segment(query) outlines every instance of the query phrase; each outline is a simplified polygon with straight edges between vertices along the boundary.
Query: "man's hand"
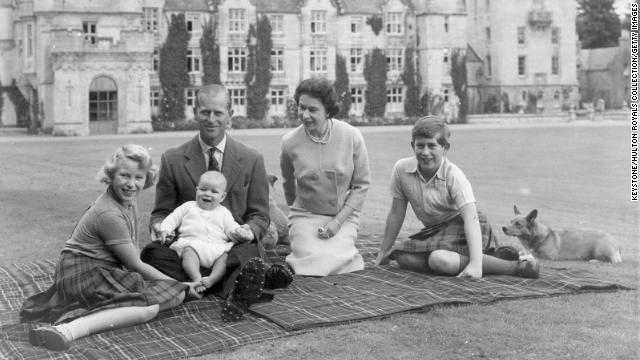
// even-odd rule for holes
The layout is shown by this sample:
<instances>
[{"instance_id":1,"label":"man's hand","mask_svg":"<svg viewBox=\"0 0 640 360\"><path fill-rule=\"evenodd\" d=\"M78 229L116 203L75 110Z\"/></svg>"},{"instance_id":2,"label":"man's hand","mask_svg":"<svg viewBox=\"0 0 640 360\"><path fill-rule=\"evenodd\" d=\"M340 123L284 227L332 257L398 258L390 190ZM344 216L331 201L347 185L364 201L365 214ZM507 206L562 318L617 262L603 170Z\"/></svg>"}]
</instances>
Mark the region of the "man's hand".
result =
<instances>
[{"instance_id":1,"label":"man's hand","mask_svg":"<svg viewBox=\"0 0 640 360\"><path fill-rule=\"evenodd\" d=\"M159 222L158 222L151 224L150 229L151 227L151 240L154 241L160 241L161 243L165 240L162 236L162 234L161 227Z\"/></svg>"},{"instance_id":2,"label":"man's hand","mask_svg":"<svg viewBox=\"0 0 640 360\"><path fill-rule=\"evenodd\" d=\"M250 228L248 224L243 224L242 226L236 229L229 234L229 239L235 243L242 243L250 241L252 241L255 237L252 230Z\"/></svg>"}]
</instances>

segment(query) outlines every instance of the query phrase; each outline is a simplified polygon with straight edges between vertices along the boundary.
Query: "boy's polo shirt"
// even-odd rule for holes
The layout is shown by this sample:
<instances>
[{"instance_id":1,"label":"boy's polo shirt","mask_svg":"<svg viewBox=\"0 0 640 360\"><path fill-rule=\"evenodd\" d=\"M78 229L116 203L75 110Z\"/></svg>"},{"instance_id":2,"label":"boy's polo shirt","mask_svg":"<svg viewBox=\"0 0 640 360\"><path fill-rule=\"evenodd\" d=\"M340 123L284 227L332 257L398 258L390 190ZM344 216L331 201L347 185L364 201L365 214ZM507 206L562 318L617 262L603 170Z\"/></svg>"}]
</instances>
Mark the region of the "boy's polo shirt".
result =
<instances>
[{"instance_id":1,"label":"boy's polo shirt","mask_svg":"<svg viewBox=\"0 0 640 360\"><path fill-rule=\"evenodd\" d=\"M429 181L425 180L418 170L418 162L414 156L397 161L392 171L391 184L391 193L394 198L405 200L409 202L417 218L427 227L442 223L451 219L458 215L461 208L468 203L476 202L470 183L462 171L445 157L436 173Z\"/></svg>"}]
</instances>

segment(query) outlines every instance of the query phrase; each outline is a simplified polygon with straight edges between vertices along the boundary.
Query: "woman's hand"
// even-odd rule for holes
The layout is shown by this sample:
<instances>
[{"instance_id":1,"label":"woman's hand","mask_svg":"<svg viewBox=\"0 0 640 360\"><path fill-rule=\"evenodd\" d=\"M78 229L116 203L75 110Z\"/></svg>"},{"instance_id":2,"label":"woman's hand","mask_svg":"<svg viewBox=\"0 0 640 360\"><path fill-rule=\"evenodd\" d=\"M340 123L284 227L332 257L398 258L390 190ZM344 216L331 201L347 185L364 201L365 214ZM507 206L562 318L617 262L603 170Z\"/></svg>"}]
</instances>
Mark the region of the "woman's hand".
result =
<instances>
[{"instance_id":1,"label":"woman's hand","mask_svg":"<svg viewBox=\"0 0 640 360\"><path fill-rule=\"evenodd\" d=\"M477 264L474 264L470 262L460 273L457 277L463 278L474 279L478 279L482 278L482 265L481 263Z\"/></svg>"},{"instance_id":2,"label":"woman's hand","mask_svg":"<svg viewBox=\"0 0 640 360\"><path fill-rule=\"evenodd\" d=\"M332 237L338 233L341 227L341 225L337 220L333 219L330 221L322 227L318 229L318 234L321 239L328 239Z\"/></svg>"}]
</instances>

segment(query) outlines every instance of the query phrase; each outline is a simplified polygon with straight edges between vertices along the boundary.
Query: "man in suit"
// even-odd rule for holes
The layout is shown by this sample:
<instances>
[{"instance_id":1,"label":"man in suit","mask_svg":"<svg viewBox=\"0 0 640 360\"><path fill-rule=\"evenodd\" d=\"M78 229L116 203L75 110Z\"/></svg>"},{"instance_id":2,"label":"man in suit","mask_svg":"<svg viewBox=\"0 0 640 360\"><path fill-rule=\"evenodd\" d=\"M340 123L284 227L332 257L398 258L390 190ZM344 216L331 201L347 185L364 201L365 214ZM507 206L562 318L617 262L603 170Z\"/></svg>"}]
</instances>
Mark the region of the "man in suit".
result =
<instances>
[{"instance_id":1,"label":"man in suit","mask_svg":"<svg viewBox=\"0 0 640 360\"><path fill-rule=\"evenodd\" d=\"M227 195L222 204L229 209L236 221L251 232L252 240L247 240L240 237L233 239L238 243L229 251L226 272L221 285L214 290L225 300L222 320L229 321L241 318L242 311L262 297L263 288L286 287L292 280L291 272L280 264L268 268L262 261L260 240L266 232L269 225L269 185L262 155L225 134L233 112L227 90L221 85L207 85L198 90L194 111L195 117L199 124L199 134L189 141L175 148L169 149L162 155L160 173L156 189L155 207L151 214L150 226L153 240L158 239L160 224L175 208L187 201L195 200L196 187L200 176L207 170L221 171L227 179ZM182 281L188 281L176 252L155 241L143 249L141 258L173 278ZM200 269L207 274L210 269Z\"/></svg>"}]
</instances>

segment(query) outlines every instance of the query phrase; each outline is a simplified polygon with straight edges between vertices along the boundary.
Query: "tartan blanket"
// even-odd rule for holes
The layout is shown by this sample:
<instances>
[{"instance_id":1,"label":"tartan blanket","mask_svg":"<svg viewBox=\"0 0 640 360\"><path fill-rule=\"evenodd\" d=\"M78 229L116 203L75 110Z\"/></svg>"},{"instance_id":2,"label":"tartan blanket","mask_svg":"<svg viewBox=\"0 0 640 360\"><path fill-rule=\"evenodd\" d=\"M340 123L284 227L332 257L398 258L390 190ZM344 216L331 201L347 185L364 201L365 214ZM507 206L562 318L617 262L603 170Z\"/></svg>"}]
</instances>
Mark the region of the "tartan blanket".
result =
<instances>
[{"instance_id":1,"label":"tartan blanket","mask_svg":"<svg viewBox=\"0 0 640 360\"><path fill-rule=\"evenodd\" d=\"M272 302L253 305L245 321L224 324L220 318L221 300L211 295L162 313L151 322L137 326L105 332L74 341L68 352L49 352L43 348L31 346L28 341L28 329L35 325L19 323L18 311L25 298L46 289L52 282L55 260L46 260L0 267L0 359L169 359L190 357L232 349L247 344L298 334L316 327L386 316L396 313L412 311L426 311L434 306L480 303L488 303L504 299L531 298L562 294L630 289L626 286L598 278L590 273L547 268L543 267L540 279L523 279L506 276L488 276L479 280L466 280L453 277L442 277L402 271L393 265L378 267L371 266L381 239L374 236L361 236L358 246L367 264L365 270L353 273L319 278L297 277L288 289L275 290L276 297ZM282 260L289 250L280 246L268 252L268 260L274 262Z\"/></svg>"}]
</instances>

